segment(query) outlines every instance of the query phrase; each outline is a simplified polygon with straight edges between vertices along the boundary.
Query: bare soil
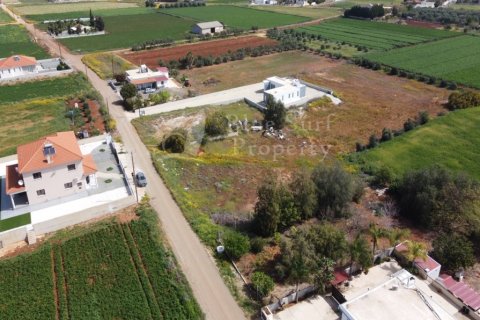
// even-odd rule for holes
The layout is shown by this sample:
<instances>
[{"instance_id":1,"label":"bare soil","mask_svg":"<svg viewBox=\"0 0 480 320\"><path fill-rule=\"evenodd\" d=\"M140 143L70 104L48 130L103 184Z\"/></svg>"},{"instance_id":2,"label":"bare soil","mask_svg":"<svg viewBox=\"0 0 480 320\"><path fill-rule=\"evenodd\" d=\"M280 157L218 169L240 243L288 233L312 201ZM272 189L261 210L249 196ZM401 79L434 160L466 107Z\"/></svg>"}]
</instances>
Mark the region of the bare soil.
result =
<instances>
[{"instance_id":1,"label":"bare soil","mask_svg":"<svg viewBox=\"0 0 480 320\"><path fill-rule=\"evenodd\" d=\"M216 57L231 51L232 52L242 48L253 48L266 45L270 46L278 44L275 40L273 40L257 36L245 36L247 37L242 37L220 40L205 41L193 44L182 45L173 47L150 50L138 52L124 52L119 54L125 59L136 65L145 64L151 68L159 67L159 60L166 62L179 59L185 57L188 52L192 52L193 55L208 56L210 55Z\"/></svg>"}]
</instances>

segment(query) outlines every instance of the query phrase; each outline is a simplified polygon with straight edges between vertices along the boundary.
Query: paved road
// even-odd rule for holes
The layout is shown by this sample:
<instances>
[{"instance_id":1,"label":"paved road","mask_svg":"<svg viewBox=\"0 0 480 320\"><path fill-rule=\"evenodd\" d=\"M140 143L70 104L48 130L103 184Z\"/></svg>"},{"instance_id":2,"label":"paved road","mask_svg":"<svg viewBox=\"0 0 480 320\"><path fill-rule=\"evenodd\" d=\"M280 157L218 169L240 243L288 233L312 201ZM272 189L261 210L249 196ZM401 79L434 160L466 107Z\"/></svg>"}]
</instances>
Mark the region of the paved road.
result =
<instances>
[{"instance_id":1,"label":"paved road","mask_svg":"<svg viewBox=\"0 0 480 320\"><path fill-rule=\"evenodd\" d=\"M217 320L231 320L245 319L244 314L228 290L218 272L215 262L209 253L192 230L173 198L153 167L149 152L143 144L121 107L117 105L112 106L112 102L117 101L118 97L111 88L92 71L88 69L81 61L81 57L70 54L65 48L61 48L62 55L69 65L79 71L86 73L91 83L102 95L108 102L110 106L110 113L117 122L117 128L122 137L123 142L127 150L133 152L136 165L142 168L149 180L147 191L152 198L151 204L157 211L165 233L172 247L174 253L194 292L196 298L207 318ZM52 39L21 19L17 17L17 21L25 25L30 33L36 37L41 44L47 46L54 55L59 55L60 46Z\"/></svg>"}]
</instances>

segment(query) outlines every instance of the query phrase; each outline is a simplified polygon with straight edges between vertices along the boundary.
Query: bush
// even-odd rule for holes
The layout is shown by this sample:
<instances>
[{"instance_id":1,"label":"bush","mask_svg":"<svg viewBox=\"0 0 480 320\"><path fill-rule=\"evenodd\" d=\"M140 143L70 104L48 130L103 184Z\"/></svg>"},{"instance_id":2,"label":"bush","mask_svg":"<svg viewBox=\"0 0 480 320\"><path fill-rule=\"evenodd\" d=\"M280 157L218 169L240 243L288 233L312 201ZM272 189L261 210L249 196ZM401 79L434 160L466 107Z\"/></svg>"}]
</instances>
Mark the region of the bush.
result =
<instances>
[{"instance_id":1,"label":"bush","mask_svg":"<svg viewBox=\"0 0 480 320\"><path fill-rule=\"evenodd\" d=\"M249 238L235 231L227 231L224 235L223 239L223 243L226 252L233 260L237 260L245 254L250 251L250 243Z\"/></svg>"},{"instance_id":2,"label":"bush","mask_svg":"<svg viewBox=\"0 0 480 320\"><path fill-rule=\"evenodd\" d=\"M412 130L417 126L416 122L409 118L404 124L403 127L404 127L404 131L407 132Z\"/></svg>"},{"instance_id":3,"label":"bush","mask_svg":"<svg viewBox=\"0 0 480 320\"><path fill-rule=\"evenodd\" d=\"M472 242L461 236L453 234L444 234L436 238L433 242L433 257L447 270L455 272L461 268L465 269L474 265L476 259L475 258L473 246Z\"/></svg>"},{"instance_id":4,"label":"bush","mask_svg":"<svg viewBox=\"0 0 480 320\"><path fill-rule=\"evenodd\" d=\"M267 296L273 289L275 284L272 278L266 274L262 272L254 272L252 275L251 279L253 287L254 287L257 292L262 298Z\"/></svg>"},{"instance_id":5,"label":"bush","mask_svg":"<svg viewBox=\"0 0 480 320\"><path fill-rule=\"evenodd\" d=\"M128 84L123 85L120 91L120 94L124 100L124 101L130 98L131 98L135 97L137 93L137 89L135 85L130 83L126 83Z\"/></svg>"},{"instance_id":6,"label":"bush","mask_svg":"<svg viewBox=\"0 0 480 320\"><path fill-rule=\"evenodd\" d=\"M262 252L264 247L266 244L266 240L260 237L255 237L250 240L250 242L251 252L256 254Z\"/></svg>"},{"instance_id":7,"label":"bush","mask_svg":"<svg viewBox=\"0 0 480 320\"><path fill-rule=\"evenodd\" d=\"M372 134L369 138L369 142L367 146L368 149L369 147L369 149L377 147L379 145L379 141L375 134Z\"/></svg>"},{"instance_id":8,"label":"bush","mask_svg":"<svg viewBox=\"0 0 480 320\"><path fill-rule=\"evenodd\" d=\"M391 140L393 137L393 135L392 130L388 129L389 128L384 128L382 131L381 141L383 142Z\"/></svg>"},{"instance_id":9,"label":"bush","mask_svg":"<svg viewBox=\"0 0 480 320\"><path fill-rule=\"evenodd\" d=\"M448 99L448 103L447 105L450 110L463 109L479 106L480 106L480 93L479 93L472 91L467 91L463 92L455 92L451 94L450 95Z\"/></svg>"},{"instance_id":10,"label":"bush","mask_svg":"<svg viewBox=\"0 0 480 320\"><path fill-rule=\"evenodd\" d=\"M161 150L166 151L170 153L182 153L184 152L188 134L186 130L181 128L176 128L167 136L166 136L160 144L159 147Z\"/></svg>"},{"instance_id":11,"label":"bush","mask_svg":"<svg viewBox=\"0 0 480 320\"><path fill-rule=\"evenodd\" d=\"M417 121L419 125L423 125L429 122L430 119L429 116L428 112L424 111L420 112L419 111L418 119Z\"/></svg>"},{"instance_id":12,"label":"bush","mask_svg":"<svg viewBox=\"0 0 480 320\"><path fill-rule=\"evenodd\" d=\"M224 112L220 111L215 111L215 112L208 114L205 123L205 133L209 136L216 136L223 135L227 134L228 130L228 120Z\"/></svg>"}]
</instances>

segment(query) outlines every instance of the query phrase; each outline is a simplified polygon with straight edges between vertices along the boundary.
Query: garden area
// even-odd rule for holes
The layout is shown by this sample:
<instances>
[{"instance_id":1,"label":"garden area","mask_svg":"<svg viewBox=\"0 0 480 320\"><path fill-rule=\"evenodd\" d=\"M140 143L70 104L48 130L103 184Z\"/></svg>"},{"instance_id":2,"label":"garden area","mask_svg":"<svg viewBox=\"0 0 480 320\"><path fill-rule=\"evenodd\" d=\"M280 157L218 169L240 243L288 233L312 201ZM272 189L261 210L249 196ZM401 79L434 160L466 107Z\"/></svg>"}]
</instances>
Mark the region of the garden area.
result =
<instances>
[{"instance_id":1,"label":"garden area","mask_svg":"<svg viewBox=\"0 0 480 320\"><path fill-rule=\"evenodd\" d=\"M83 75L77 73L70 76L39 81L20 83L8 86L0 86L0 95L2 99L0 103L0 111L3 115L0 120L0 157L16 153L16 147L20 144L27 143L54 132L71 130L78 131L85 125L84 121L72 122L72 116L68 111L67 100L88 96L94 99L98 99L95 92ZM97 115L95 121L104 122L108 116L103 112L101 115Z\"/></svg>"},{"instance_id":2,"label":"garden area","mask_svg":"<svg viewBox=\"0 0 480 320\"><path fill-rule=\"evenodd\" d=\"M0 271L4 276L0 279L2 304L0 310L3 319L91 319L97 317L104 319L203 319L203 315L193 295L172 254L163 242L156 214L147 203L143 203L133 212L122 212L122 222L112 217L88 227L78 227L54 236L42 243L34 251L0 261Z\"/></svg>"},{"instance_id":3,"label":"garden area","mask_svg":"<svg viewBox=\"0 0 480 320\"><path fill-rule=\"evenodd\" d=\"M49 57L46 51L38 45L33 42L30 37L28 33L24 27L19 25L0 25L0 58L4 58L13 55L23 55L32 56L38 59L44 59Z\"/></svg>"}]
</instances>

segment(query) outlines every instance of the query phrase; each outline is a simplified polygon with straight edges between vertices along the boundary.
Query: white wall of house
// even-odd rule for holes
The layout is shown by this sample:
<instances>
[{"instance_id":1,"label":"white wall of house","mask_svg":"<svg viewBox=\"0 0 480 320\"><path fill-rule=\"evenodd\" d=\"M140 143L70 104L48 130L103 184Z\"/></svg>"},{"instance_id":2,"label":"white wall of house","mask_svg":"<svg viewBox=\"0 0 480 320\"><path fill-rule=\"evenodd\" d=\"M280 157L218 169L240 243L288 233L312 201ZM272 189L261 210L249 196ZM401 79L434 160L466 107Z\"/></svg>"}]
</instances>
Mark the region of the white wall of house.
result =
<instances>
[{"instance_id":1,"label":"white wall of house","mask_svg":"<svg viewBox=\"0 0 480 320\"><path fill-rule=\"evenodd\" d=\"M18 67L6 69L0 69L0 78L10 78L27 75L30 74L38 73L38 69L36 65L35 66L31 65L33 66Z\"/></svg>"},{"instance_id":2,"label":"white wall of house","mask_svg":"<svg viewBox=\"0 0 480 320\"><path fill-rule=\"evenodd\" d=\"M270 95L275 101L281 102L285 104L290 104L302 99L306 94L306 89L305 85L301 84L298 80L294 79L293 80L275 77L271 77L263 81L264 89L264 103Z\"/></svg>"},{"instance_id":3,"label":"white wall of house","mask_svg":"<svg viewBox=\"0 0 480 320\"><path fill-rule=\"evenodd\" d=\"M193 25L195 26L192 28L193 33L198 34L209 34L218 33L225 30L223 26L220 26L212 28L201 28L197 25Z\"/></svg>"},{"instance_id":4,"label":"white wall of house","mask_svg":"<svg viewBox=\"0 0 480 320\"><path fill-rule=\"evenodd\" d=\"M52 167L39 171L23 173L23 179L29 201L29 204L36 204L83 192L85 191L86 186L86 182L83 176L83 168L82 161L69 164L75 165L75 170L69 170L67 164L56 166L52 163ZM41 178L34 179L34 173L41 172ZM36 193L40 190L45 190L45 195L40 195ZM71 187L65 185L71 182Z\"/></svg>"}]
</instances>

